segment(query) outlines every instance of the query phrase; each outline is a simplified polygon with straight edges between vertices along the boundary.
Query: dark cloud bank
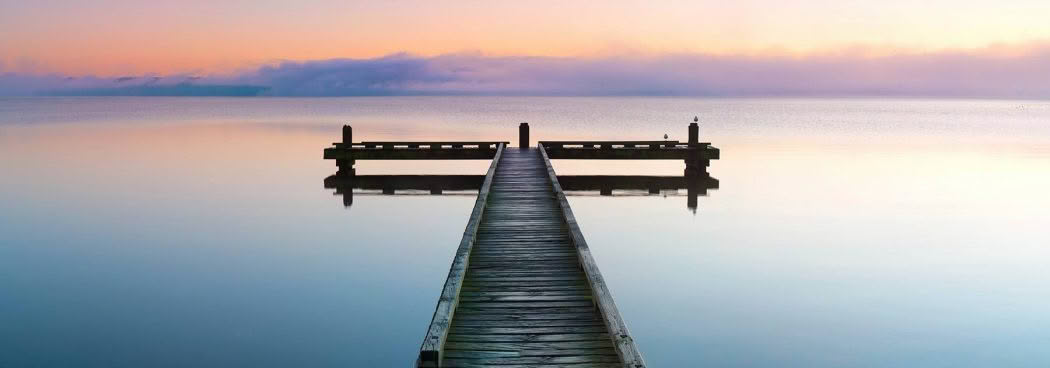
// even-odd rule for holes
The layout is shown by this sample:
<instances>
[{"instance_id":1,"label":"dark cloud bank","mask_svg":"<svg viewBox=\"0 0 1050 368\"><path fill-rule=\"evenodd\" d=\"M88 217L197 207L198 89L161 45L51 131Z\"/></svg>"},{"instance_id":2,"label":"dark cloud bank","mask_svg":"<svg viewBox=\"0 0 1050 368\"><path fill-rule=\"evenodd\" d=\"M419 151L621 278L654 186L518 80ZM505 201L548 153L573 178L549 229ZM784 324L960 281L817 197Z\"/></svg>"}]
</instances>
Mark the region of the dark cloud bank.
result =
<instances>
[{"instance_id":1,"label":"dark cloud bank","mask_svg":"<svg viewBox=\"0 0 1050 368\"><path fill-rule=\"evenodd\" d=\"M282 63L234 76L218 77L199 77L186 75L109 78L0 74L0 95L134 95L197 96L365 96L388 95L594 95L711 96L919 96L1019 98L1050 98L1050 47L1050 43L1005 56L993 50L946 52L878 57L837 56L833 55L798 57L755 57L684 54L649 57L612 57L585 59L541 57L489 57L476 54L456 54L428 57L399 54L373 59L342 59Z\"/></svg>"}]
</instances>

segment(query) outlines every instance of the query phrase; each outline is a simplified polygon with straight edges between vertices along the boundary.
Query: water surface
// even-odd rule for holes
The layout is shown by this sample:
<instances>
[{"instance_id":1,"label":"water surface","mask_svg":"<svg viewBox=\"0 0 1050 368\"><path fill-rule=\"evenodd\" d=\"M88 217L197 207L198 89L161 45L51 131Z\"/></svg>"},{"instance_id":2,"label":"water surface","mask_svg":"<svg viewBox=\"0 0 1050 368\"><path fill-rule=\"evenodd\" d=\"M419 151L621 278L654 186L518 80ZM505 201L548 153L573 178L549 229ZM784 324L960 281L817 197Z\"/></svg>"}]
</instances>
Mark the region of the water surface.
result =
<instances>
[{"instance_id":1,"label":"water surface","mask_svg":"<svg viewBox=\"0 0 1050 368\"><path fill-rule=\"evenodd\" d=\"M350 209L321 184L335 164L321 159L321 149L338 138L341 124L351 123L358 140L516 139L518 122L529 121L535 139L685 139L687 124L699 114L702 138L723 150L709 170L721 183L690 211L681 193L570 196L571 204L632 333L650 366L779 367L1044 367L1050 363L1050 276L1044 265L1049 258L1050 102L1000 100L401 97L300 99L150 98L33 98L0 101L0 367L264 367L407 366L413 361L474 200L473 195L356 195ZM682 162L556 161L558 174L681 175ZM483 174L488 162L359 162L358 174Z\"/></svg>"}]
</instances>

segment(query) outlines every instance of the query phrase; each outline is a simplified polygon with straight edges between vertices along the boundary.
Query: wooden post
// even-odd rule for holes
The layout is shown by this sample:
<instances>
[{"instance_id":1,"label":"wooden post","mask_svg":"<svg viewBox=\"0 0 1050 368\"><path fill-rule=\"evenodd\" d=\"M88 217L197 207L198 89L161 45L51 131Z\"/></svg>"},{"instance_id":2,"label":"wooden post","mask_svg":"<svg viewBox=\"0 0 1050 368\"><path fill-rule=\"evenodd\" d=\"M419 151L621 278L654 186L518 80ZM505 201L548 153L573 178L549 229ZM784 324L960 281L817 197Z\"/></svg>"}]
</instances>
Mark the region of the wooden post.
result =
<instances>
[{"instance_id":1,"label":"wooden post","mask_svg":"<svg viewBox=\"0 0 1050 368\"><path fill-rule=\"evenodd\" d=\"M691 146L696 146L699 142L699 134L698 117L694 117L694 122L689 125L688 132L688 144Z\"/></svg>"},{"instance_id":2,"label":"wooden post","mask_svg":"<svg viewBox=\"0 0 1050 368\"><path fill-rule=\"evenodd\" d=\"M337 170L336 176L355 176L355 170L353 166L355 162L353 159L342 159L336 160ZM352 127L349 125L343 125L342 130L342 142L345 148L349 151L352 147Z\"/></svg>"},{"instance_id":3,"label":"wooden post","mask_svg":"<svg viewBox=\"0 0 1050 368\"><path fill-rule=\"evenodd\" d=\"M525 148L529 147L529 141L530 143L529 134L529 126L527 122L523 122L519 124L519 148Z\"/></svg>"},{"instance_id":4,"label":"wooden post","mask_svg":"<svg viewBox=\"0 0 1050 368\"><path fill-rule=\"evenodd\" d=\"M701 158L701 147L689 147L690 150L686 159L685 160L686 165L685 176L704 176L708 175L707 171L707 167L709 164L709 160Z\"/></svg>"},{"instance_id":5,"label":"wooden post","mask_svg":"<svg viewBox=\"0 0 1050 368\"><path fill-rule=\"evenodd\" d=\"M685 160L686 165L685 176L692 176L699 175L701 168L700 169L699 146L699 134L698 117L694 117L694 122L689 124L688 133L688 147L690 150L686 159ZM706 167L702 169L706 172Z\"/></svg>"}]
</instances>

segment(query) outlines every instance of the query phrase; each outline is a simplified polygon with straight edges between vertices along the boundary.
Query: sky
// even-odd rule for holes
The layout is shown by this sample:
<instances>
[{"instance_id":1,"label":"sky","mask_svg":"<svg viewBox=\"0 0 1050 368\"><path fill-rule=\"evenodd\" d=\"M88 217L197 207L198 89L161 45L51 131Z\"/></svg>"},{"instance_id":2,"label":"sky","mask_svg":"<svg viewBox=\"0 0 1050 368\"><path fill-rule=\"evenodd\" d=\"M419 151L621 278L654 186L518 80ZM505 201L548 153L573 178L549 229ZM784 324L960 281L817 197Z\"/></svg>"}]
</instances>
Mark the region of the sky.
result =
<instances>
[{"instance_id":1,"label":"sky","mask_svg":"<svg viewBox=\"0 0 1050 368\"><path fill-rule=\"evenodd\" d=\"M961 0L659 1L470 1L446 2L401 0L379 1L318 0L285 1L261 0L202 1L62 0L0 0L0 75L0 94L22 94L32 86L63 90L42 77L77 77L82 86L113 87L85 81L124 77L161 76L173 81L188 76L226 83L256 82L269 71L299 65L331 65L340 61L377 62L399 57L441 61L445 69L450 59L499 64L512 59L516 69L527 68L530 74L513 76L518 79L553 75L521 64L545 65L575 63L577 68L598 64L619 63L619 68L646 68L676 60L677 77L711 70L682 60L718 60L728 71L764 66L761 73L783 73L785 64L808 69L831 62L840 64L835 78L854 78L851 88L818 89L808 92L855 93L861 90L886 90L887 86L872 84L856 87L872 73L902 78L912 72L885 73L889 70L922 69L924 64L946 59L960 64L947 69L967 69L970 58L995 71L995 60L1003 61L1001 66L1022 64L1040 70L1050 39L1050 0ZM712 92L733 95L750 81ZM454 90L469 93L495 88L493 82L482 88ZM674 95L686 88L679 86L657 92ZM1000 85L975 95L1002 93ZM644 85L632 90L651 93L654 86ZM765 92L795 90L784 85ZM543 89L533 86L514 91L534 91ZM386 85L374 89L388 92L394 88ZM711 89L693 88L690 93L702 93ZM643 74L647 71L630 69L628 74ZM429 86L426 91L449 89ZM928 92L945 86L929 86ZM508 80L496 84L521 83ZM899 65L910 60L912 67Z\"/></svg>"}]
</instances>

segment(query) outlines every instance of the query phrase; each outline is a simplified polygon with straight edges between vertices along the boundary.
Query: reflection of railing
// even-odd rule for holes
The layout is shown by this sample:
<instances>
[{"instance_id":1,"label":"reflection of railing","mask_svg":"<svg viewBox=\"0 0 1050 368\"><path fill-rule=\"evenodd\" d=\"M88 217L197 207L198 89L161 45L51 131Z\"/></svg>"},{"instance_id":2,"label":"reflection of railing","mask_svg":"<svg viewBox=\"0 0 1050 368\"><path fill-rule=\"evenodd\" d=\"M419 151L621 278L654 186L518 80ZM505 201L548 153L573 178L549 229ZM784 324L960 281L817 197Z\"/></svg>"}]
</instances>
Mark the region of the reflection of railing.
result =
<instances>
[{"instance_id":1,"label":"reflection of railing","mask_svg":"<svg viewBox=\"0 0 1050 368\"><path fill-rule=\"evenodd\" d=\"M694 211L697 207L697 196L706 196L709 189L719 189L719 181L709 176L629 176L607 175L561 175L557 178L569 196L585 192L597 192L604 196L612 195L614 191L646 191L645 195L658 194L664 191L686 189L688 194L687 207ZM446 191L460 191L479 190L486 176L480 175L366 175L346 176L332 175L324 180L324 188L335 189L335 194L343 196L344 205L348 206L352 205L354 195L353 190L377 190L388 195L397 194L397 191L428 191L432 194L441 194ZM623 195L638 195L630 192Z\"/></svg>"}]
</instances>

